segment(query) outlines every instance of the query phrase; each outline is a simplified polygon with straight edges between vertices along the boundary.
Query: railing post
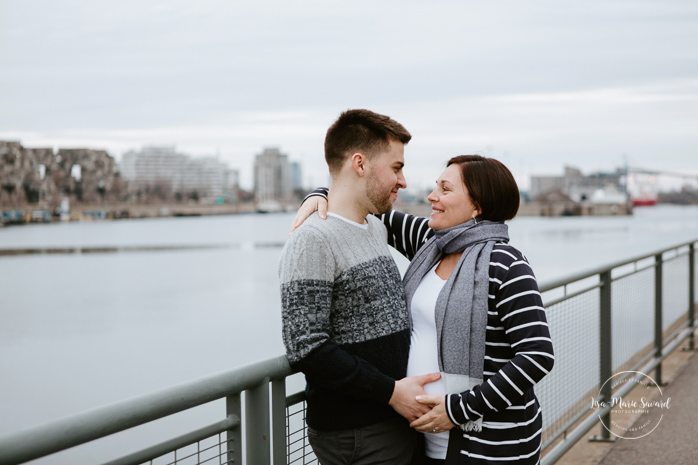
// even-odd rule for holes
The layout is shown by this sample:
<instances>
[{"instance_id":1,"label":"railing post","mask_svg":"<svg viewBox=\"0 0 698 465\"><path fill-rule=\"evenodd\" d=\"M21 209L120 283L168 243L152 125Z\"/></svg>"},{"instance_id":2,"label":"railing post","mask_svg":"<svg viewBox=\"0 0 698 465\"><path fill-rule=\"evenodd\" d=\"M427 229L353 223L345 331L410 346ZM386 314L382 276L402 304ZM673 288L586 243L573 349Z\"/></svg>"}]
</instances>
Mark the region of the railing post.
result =
<instances>
[{"instance_id":1,"label":"railing post","mask_svg":"<svg viewBox=\"0 0 698 465\"><path fill-rule=\"evenodd\" d=\"M269 378L265 378L261 384L245 392L245 420L246 430L245 434L246 438L246 464L263 465L270 464L270 439Z\"/></svg>"},{"instance_id":2,"label":"railing post","mask_svg":"<svg viewBox=\"0 0 698 465\"><path fill-rule=\"evenodd\" d=\"M272 441L273 461L274 465L286 465L287 461L286 454L286 398L285 379L272 381L271 385L272 393L272 409L271 413L272 423Z\"/></svg>"},{"instance_id":3,"label":"railing post","mask_svg":"<svg viewBox=\"0 0 698 465\"><path fill-rule=\"evenodd\" d=\"M688 315L690 332L689 339L689 350L695 350L694 340L695 320L695 243L691 243L689 246L689 304Z\"/></svg>"},{"instance_id":4,"label":"railing post","mask_svg":"<svg viewBox=\"0 0 698 465\"><path fill-rule=\"evenodd\" d=\"M655 255L655 325L654 344L655 348L654 355L655 359L661 359L662 355L663 311L663 253L659 253ZM655 381L658 385L662 385L662 365L660 361L655 368Z\"/></svg>"},{"instance_id":5,"label":"railing post","mask_svg":"<svg viewBox=\"0 0 698 465\"><path fill-rule=\"evenodd\" d=\"M612 286L611 271L610 269L600 274L600 279L602 284L600 288L600 343L599 352L600 362L599 381L601 388L602 401L610 404L612 396L612 385L609 381L612 376L612 299L611 290ZM610 433L607 428L602 427L600 440L605 441L610 441ZM602 419L603 424L610 425L610 419L611 413L609 409Z\"/></svg>"},{"instance_id":6,"label":"railing post","mask_svg":"<svg viewBox=\"0 0 698 465\"><path fill-rule=\"evenodd\" d=\"M242 433L241 435L242 422L240 421L236 427L226 432L227 436L227 463L235 465L242 465ZM241 404L240 395L238 392L237 394L226 396L226 412L228 416L233 415L240 419L242 418L241 413Z\"/></svg>"}]
</instances>

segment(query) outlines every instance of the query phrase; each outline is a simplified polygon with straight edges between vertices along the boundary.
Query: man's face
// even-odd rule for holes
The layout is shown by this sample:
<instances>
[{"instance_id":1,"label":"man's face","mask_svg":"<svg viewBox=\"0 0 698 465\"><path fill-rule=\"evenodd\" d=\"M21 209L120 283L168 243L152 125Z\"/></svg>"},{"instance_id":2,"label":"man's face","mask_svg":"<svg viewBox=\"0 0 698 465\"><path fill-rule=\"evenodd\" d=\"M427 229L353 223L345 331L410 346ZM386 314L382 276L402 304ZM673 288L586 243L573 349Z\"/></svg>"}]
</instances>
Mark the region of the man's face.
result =
<instances>
[{"instance_id":1,"label":"man's face","mask_svg":"<svg viewBox=\"0 0 698 465\"><path fill-rule=\"evenodd\" d=\"M399 189L406 187L406 182L403 174L404 158L404 144L391 139L387 150L377 155L368 161L367 166L366 195L370 202L370 212L376 214L388 213L392 208L394 202L397 198Z\"/></svg>"}]
</instances>

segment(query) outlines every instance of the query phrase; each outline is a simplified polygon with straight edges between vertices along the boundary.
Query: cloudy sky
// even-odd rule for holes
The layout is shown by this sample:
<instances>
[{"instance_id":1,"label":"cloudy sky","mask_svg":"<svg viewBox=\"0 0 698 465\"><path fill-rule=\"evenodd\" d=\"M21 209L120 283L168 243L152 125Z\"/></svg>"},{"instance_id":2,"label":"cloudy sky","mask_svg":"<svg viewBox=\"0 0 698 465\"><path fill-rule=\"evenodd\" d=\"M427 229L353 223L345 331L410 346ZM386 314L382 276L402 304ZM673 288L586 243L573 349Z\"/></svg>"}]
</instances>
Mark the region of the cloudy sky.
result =
<instances>
[{"instance_id":1,"label":"cloudy sky","mask_svg":"<svg viewBox=\"0 0 698 465\"><path fill-rule=\"evenodd\" d=\"M587 171L615 169L626 157L630 165L659 170L698 173L698 2L673 0L631 1L370 1L334 2L303 0L294 1L190 0L101 2L70 0L0 0L0 139L19 140L26 146L107 148L118 160L124 151L146 145L176 145L179 151L196 155L216 155L241 171L242 186L250 186L253 157L266 146L275 146L304 164L306 183L326 183L322 146L325 130L344 108L368 108L394 117L414 135L406 151L406 176L412 187L431 185L450 155L478 152L505 161L525 187L530 174L558 174L566 163Z\"/></svg>"}]
</instances>

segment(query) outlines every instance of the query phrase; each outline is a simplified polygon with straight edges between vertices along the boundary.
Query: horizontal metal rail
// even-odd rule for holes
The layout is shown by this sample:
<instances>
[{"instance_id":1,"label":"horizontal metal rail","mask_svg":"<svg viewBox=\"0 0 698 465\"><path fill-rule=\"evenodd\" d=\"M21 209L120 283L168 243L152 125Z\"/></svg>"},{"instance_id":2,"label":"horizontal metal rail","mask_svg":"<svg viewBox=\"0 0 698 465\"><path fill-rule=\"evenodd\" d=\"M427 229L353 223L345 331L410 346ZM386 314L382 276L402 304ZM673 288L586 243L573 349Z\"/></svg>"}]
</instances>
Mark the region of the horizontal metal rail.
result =
<instances>
[{"instance_id":1,"label":"horizontal metal rail","mask_svg":"<svg viewBox=\"0 0 698 465\"><path fill-rule=\"evenodd\" d=\"M584 409L576 414L569 420L568 420L560 430L563 431L567 431L573 426L582 418L590 413ZM553 436L545 441L541 446L541 450L545 450L559 438L559 436ZM595 401L601 401L603 398L600 394L592 399Z\"/></svg>"},{"instance_id":2,"label":"horizontal metal rail","mask_svg":"<svg viewBox=\"0 0 698 465\"><path fill-rule=\"evenodd\" d=\"M7 465L18 464L57 452L137 426L222 398L231 393L240 392L260 384L265 378L282 379L293 372L285 356L280 356L168 388L94 409L41 425L0 436L0 464Z\"/></svg>"},{"instance_id":3,"label":"horizontal metal rail","mask_svg":"<svg viewBox=\"0 0 698 465\"><path fill-rule=\"evenodd\" d=\"M105 463L104 465L127 465L149 461L175 450L195 443L202 440L236 427L240 425L240 419L236 416L232 415L224 420L172 439L123 457L119 459Z\"/></svg>"},{"instance_id":4,"label":"horizontal metal rail","mask_svg":"<svg viewBox=\"0 0 698 465\"><path fill-rule=\"evenodd\" d=\"M663 248L654 252L641 255L636 257L589 269L571 274L561 278L548 281L539 286L540 292L545 292L562 287L567 284L583 280L626 265L656 256L656 255L682 247L689 246L697 241L689 241L674 246Z\"/></svg>"},{"instance_id":5,"label":"horizontal metal rail","mask_svg":"<svg viewBox=\"0 0 698 465\"><path fill-rule=\"evenodd\" d=\"M588 287L575 291L569 294L566 293L566 289L564 295L560 297L549 301L545 301L545 306L552 306L572 298L590 291L601 287L602 286L601 282Z\"/></svg>"}]
</instances>

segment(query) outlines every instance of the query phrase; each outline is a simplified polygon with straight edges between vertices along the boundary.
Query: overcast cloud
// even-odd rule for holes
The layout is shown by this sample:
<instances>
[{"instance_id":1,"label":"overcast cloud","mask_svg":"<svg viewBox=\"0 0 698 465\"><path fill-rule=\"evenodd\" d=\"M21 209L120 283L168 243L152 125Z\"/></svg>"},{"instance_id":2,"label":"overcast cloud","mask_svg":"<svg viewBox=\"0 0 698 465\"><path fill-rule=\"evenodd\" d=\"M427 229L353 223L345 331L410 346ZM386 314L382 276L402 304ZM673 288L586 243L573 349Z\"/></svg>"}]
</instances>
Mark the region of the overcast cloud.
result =
<instances>
[{"instance_id":1,"label":"overcast cloud","mask_svg":"<svg viewBox=\"0 0 698 465\"><path fill-rule=\"evenodd\" d=\"M404 124L414 137L406 152L408 182L418 186L431 184L450 155L478 152L504 160L524 186L530 173L558 173L566 163L586 170L610 170L621 164L625 153L632 166L698 173L698 5L691 1L498 1L492 2L456 1L251 2L243 1L121 1L117 2L0 0L0 139L20 140L25 146L41 146L107 148L118 160L124 151L147 144L177 145L178 150L196 155L216 154L240 171L243 185L250 187L253 156L266 146L277 146L304 165L309 184L326 183L322 146L325 130L343 109L364 107L390 115Z\"/></svg>"}]
</instances>

